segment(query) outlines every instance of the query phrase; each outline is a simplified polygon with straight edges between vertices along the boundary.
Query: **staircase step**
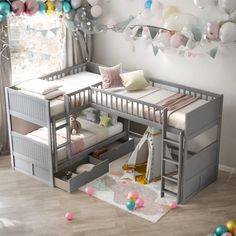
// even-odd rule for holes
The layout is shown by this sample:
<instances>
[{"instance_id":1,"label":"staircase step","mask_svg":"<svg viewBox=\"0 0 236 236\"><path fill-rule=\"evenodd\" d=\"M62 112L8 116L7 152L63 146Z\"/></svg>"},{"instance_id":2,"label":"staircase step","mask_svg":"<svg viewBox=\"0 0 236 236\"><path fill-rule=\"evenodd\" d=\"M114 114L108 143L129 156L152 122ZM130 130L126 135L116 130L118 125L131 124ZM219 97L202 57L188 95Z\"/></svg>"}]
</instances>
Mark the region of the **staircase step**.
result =
<instances>
[{"instance_id":1,"label":"staircase step","mask_svg":"<svg viewBox=\"0 0 236 236\"><path fill-rule=\"evenodd\" d=\"M176 161L166 157L162 159L164 160L163 161L176 165L178 165L180 164Z\"/></svg>"},{"instance_id":2,"label":"staircase step","mask_svg":"<svg viewBox=\"0 0 236 236\"><path fill-rule=\"evenodd\" d=\"M163 189L162 192L163 192L170 195L175 196L177 196L177 193L173 191L167 189Z\"/></svg>"},{"instance_id":3,"label":"staircase step","mask_svg":"<svg viewBox=\"0 0 236 236\"><path fill-rule=\"evenodd\" d=\"M175 140L169 139L164 138L166 139L162 139L164 140L162 141L170 144L177 145L178 147L179 144L180 143Z\"/></svg>"},{"instance_id":4,"label":"staircase step","mask_svg":"<svg viewBox=\"0 0 236 236\"><path fill-rule=\"evenodd\" d=\"M70 142L66 142L62 144L58 146L57 145L57 149L59 149L68 145L72 143Z\"/></svg>"},{"instance_id":5,"label":"staircase step","mask_svg":"<svg viewBox=\"0 0 236 236\"><path fill-rule=\"evenodd\" d=\"M60 125L56 127L56 130L59 130L68 126L68 124L66 123L61 125Z\"/></svg>"},{"instance_id":6,"label":"staircase step","mask_svg":"<svg viewBox=\"0 0 236 236\"><path fill-rule=\"evenodd\" d=\"M177 184L178 182L178 178L176 178L172 176L162 176L162 178L164 178L166 180L173 182Z\"/></svg>"}]
</instances>

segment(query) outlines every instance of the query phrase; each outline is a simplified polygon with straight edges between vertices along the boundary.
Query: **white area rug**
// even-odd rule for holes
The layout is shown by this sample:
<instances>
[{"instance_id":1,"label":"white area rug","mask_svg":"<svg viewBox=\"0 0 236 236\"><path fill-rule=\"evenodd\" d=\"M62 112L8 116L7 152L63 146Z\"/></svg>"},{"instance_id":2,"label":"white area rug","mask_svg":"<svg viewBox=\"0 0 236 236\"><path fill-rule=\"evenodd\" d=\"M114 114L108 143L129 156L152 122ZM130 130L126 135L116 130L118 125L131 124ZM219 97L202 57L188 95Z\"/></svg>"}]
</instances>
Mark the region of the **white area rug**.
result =
<instances>
[{"instance_id":1,"label":"white area rug","mask_svg":"<svg viewBox=\"0 0 236 236\"><path fill-rule=\"evenodd\" d=\"M160 181L146 185L136 183L136 182L120 180L120 178L123 173L121 167L127 157L122 158L115 162L110 165L110 174L106 174L84 186L80 190L85 191L86 187L91 187L95 190L93 196L108 203L116 206L132 214L136 215L154 223L156 222L167 213L170 209L168 205L170 202L176 200L176 199L172 197L168 197L160 198ZM134 190L138 192L139 196L144 199L144 207L131 211L126 208L127 196L129 192Z\"/></svg>"}]
</instances>

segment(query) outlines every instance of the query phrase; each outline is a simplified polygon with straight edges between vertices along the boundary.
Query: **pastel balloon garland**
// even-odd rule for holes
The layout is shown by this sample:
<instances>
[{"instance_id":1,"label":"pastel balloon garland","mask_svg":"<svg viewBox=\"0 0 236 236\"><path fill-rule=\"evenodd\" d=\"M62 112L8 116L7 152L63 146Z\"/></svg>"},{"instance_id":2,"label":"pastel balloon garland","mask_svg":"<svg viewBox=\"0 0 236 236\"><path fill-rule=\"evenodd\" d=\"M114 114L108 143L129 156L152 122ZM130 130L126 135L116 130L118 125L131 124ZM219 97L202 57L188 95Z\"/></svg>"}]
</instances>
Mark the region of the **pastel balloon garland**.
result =
<instances>
[{"instance_id":1,"label":"pastel balloon garland","mask_svg":"<svg viewBox=\"0 0 236 236\"><path fill-rule=\"evenodd\" d=\"M11 14L17 16L26 15L31 16L37 13L38 12L42 14L51 14L55 12L58 13L64 12L67 13L71 11L72 9L71 3L67 0L59 1L52 1L48 0L46 1L26 0L27 1L16 0L12 1L4 0L0 2L0 22L2 22L5 18L6 17Z\"/></svg>"},{"instance_id":2,"label":"pastel balloon garland","mask_svg":"<svg viewBox=\"0 0 236 236\"><path fill-rule=\"evenodd\" d=\"M152 44L154 54L157 55L159 50L164 51L171 49L175 49L181 56L186 54L194 56L200 54L204 51L213 58L215 58L218 52L218 48L224 44L236 43L236 0L193 0L193 2L198 8L203 9L202 16L198 17L190 14L184 14L179 12L176 6L165 6L157 0L146 0L144 6L144 10L139 14L140 22L132 22L125 31L125 35L128 40L142 40L149 44ZM209 15L215 11L220 11L223 17L216 19L210 19ZM151 18L155 18L154 25L151 24Z\"/></svg>"}]
</instances>

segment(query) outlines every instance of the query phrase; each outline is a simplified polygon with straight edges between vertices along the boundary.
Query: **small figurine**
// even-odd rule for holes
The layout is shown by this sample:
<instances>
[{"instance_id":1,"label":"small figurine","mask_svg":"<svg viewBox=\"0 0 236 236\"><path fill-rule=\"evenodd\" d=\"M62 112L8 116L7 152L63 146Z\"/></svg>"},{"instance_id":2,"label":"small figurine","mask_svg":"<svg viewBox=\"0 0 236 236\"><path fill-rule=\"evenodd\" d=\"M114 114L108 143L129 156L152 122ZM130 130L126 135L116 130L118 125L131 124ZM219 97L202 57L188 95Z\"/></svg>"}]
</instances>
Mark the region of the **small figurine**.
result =
<instances>
[{"instance_id":1,"label":"small figurine","mask_svg":"<svg viewBox=\"0 0 236 236\"><path fill-rule=\"evenodd\" d=\"M77 114L73 113L75 114L72 114L70 118L70 122L71 134L76 135L74 134L78 134L78 133L81 128L81 124L77 119Z\"/></svg>"}]
</instances>

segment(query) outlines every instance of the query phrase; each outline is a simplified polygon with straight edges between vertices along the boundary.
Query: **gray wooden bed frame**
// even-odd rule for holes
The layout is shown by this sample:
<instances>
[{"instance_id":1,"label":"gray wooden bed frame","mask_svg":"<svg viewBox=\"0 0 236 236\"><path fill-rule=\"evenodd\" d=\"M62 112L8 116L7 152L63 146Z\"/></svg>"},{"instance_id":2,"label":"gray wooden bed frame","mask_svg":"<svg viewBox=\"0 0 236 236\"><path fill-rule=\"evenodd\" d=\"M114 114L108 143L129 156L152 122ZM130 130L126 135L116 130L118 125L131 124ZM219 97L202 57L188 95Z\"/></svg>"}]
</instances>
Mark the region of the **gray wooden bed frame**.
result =
<instances>
[{"instance_id":1,"label":"gray wooden bed frame","mask_svg":"<svg viewBox=\"0 0 236 236\"><path fill-rule=\"evenodd\" d=\"M84 179L88 178L90 180L104 173L107 169L107 159L111 158L110 161L120 156L133 150L134 145L129 139L129 121L133 121L162 130L163 139L162 146L161 197L166 193L175 195L179 203L184 203L195 194L208 185L217 179L218 171L220 144L223 98L223 95L213 93L165 81L157 79L148 79L153 86L160 86L181 93L197 96L209 102L186 114L185 130L182 130L169 126L167 120L167 110L159 106L113 93L102 89L101 83L94 85L64 96L65 102L65 113L52 117L50 113L50 101L38 99L28 95L21 93L14 87L6 88L7 105L10 137L11 141L12 165L15 169L25 172L53 186L62 180L54 177L60 175L60 171L69 166L73 166L82 159L87 157L95 148L107 145L122 138L125 142L117 149L108 151L108 154L104 156L101 164L102 168L94 173L87 173L83 178L77 177L69 183L59 183L59 187L68 191L72 191L85 183ZM124 125L124 131L121 133L80 153L72 158L68 158L67 162L63 163L57 163L55 151L57 146L55 140L55 132L57 128L56 122L61 119L66 118L67 122L59 127L66 127L69 133L68 125L69 114L82 109L91 106L109 113L113 113L123 119ZM48 127L49 133L49 141L48 145L40 144L15 131L12 122L12 115L19 118L38 125ZM189 141L213 127L217 127L217 133L215 141L205 147L196 153L192 152L189 147ZM98 64L87 62L87 63L63 70L41 78L48 80L56 80L71 74L87 71L99 74ZM135 113L133 107L138 105L149 110L153 109L160 114L161 122L152 118L150 114L145 118L139 114ZM113 99L118 99L132 107L131 111L123 106L119 110L117 105L99 102L99 96L109 96ZM165 171L165 166L168 162L174 165L178 168L177 176L170 176ZM77 95L84 101L74 107L70 103ZM166 147L170 148L173 152L173 159L167 158L165 153ZM177 187L175 192L167 188L168 181L174 183ZM68 141L67 146L70 147L70 138L68 133ZM68 157L72 156L68 147ZM176 138L169 137L174 134Z\"/></svg>"}]
</instances>

